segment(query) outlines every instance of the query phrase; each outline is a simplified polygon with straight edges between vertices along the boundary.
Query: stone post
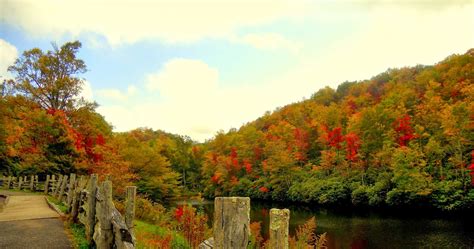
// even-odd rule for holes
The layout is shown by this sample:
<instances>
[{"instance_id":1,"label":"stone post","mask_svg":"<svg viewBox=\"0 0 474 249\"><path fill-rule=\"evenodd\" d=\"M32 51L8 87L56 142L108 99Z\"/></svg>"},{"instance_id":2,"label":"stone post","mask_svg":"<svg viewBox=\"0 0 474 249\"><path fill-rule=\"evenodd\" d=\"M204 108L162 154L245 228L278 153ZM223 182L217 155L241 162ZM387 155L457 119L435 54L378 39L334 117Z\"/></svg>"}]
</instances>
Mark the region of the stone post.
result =
<instances>
[{"instance_id":1,"label":"stone post","mask_svg":"<svg viewBox=\"0 0 474 249\"><path fill-rule=\"evenodd\" d=\"M249 225L250 221L250 198L246 197L216 197L215 199L213 232L214 236L214 248L219 249L243 249L247 248L250 231Z\"/></svg>"}]
</instances>

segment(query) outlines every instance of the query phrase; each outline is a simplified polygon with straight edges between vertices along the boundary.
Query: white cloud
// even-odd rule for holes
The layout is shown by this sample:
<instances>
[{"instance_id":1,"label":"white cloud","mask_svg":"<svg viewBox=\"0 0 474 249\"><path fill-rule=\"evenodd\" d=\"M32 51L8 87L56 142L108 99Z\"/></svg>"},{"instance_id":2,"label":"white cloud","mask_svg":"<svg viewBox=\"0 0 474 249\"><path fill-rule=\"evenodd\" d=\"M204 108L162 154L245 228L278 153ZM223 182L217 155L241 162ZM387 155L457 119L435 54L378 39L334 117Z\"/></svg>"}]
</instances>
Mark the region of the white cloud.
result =
<instances>
[{"instance_id":1,"label":"white cloud","mask_svg":"<svg viewBox=\"0 0 474 249\"><path fill-rule=\"evenodd\" d=\"M266 50L271 50L284 49L288 50L293 53L297 53L301 50L302 45L294 41L289 40L280 34L276 33L250 33L252 34L247 34L240 38L236 39L236 41L253 46L256 48Z\"/></svg>"},{"instance_id":2,"label":"white cloud","mask_svg":"<svg viewBox=\"0 0 474 249\"><path fill-rule=\"evenodd\" d=\"M110 100L115 101L125 101L129 100L129 98L137 94L138 90L136 86L132 85L129 85L126 91L124 92L118 89L113 88L101 89L97 91L97 95L100 97Z\"/></svg>"},{"instance_id":3,"label":"white cloud","mask_svg":"<svg viewBox=\"0 0 474 249\"><path fill-rule=\"evenodd\" d=\"M12 78L12 76L7 70L9 66L13 65L18 56L18 52L15 46L2 39L0 39L0 75L1 79L7 79Z\"/></svg>"},{"instance_id":4,"label":"white cloud","mask_svg":"<svg viewBox=\"0 0 474 249\"><path fill-rule=\"evenodd\" d=\"M129 85L127 89L127 94L130 96L132 96L136 94L138 90L136 86L132 85Z\"/></svg>"},{"instance_id":5,"label":"white cloud","mask_svg":"<svg viewBox=\"0 0 474 249\"><path fill-rule=\"evenodd\" d=\"M177 58L171 60L166 63L161 71L147 75L146 80L146 85L149 90L158 90L161 95L168 98L179 98L183 97L190 98L195 98L196 94L204 94L209 95L213 94L214 89L216 89L218 81L218 73L216 69L211 68L205 63L201 61L188 59Z\"/></svg>"},{"instance_id":6,"label":"white cloud","mask_svg":"<svg viewBox=\"0 0 474 249\"><path fill-rule=\"evenodd\" d=\"M93 101L93 93L91 85L89 81L85 80L84 83L81 93L80 92L79 97L81 97L88 101Z\"/></svg>"},{"instance_id":7,"label":"white cloud","mask_svg":"<svg viewBox=\"0 0 474 249\"><path fill-rule=\"evenodd\" d=\"M266 111L297 101L309 96L327 84L333 87L346 80L361 80L369 78L391 67L412 66L419 63L432 64L453 53L465 53L474 43L474 31L465 27L474 27L472 16L472 5L464 6L455 6L434 11L425 11L388 5L373 8L367 17L369 23L359 32L355 32L341 40L335 41L319 56L305 55L307 51L302 51L302 58L299 64L285 70L278 71L259 84L242 84L230 86L220 81L218 70L207 65L204 61L178 58L168 61L161 70L146 75L144 85L149 91L148 101L130 105L112 105L100 107L99 111L121 131L145 126L190 136L201 141L212 137L216 131L239 126L260 116ZM153 100L158 93L161 97Z\"/></svg>"},{"instance_id":8,"label":"white cloud","mask_svg":"<svg viewBox=\"0 0 474 249\"><path fill-rule=\"evenodd\" d=\"M181 0L175 1L161 0L157 1L145 0L138 1L126 0L113 1L107 0L98 1L86 0L67 0L63 1L51 0L44 1L28 0L20 1L3 1L2 19L9 24L21 26L31 34L39 36L60 36L64 34L71 34L75 36L88 32L104 35L110 44L115 45L149 39L159 39L169 42L192 42L208 37L219 38L231 36L237 28L266 24L284 18L298 18L306 12L305 4L301 3L296 4L285 0L245 0L241 1L233 0L216 1L212 0L203 1Z\"/></svg>"},{"instance_id":9,"label":"white cloud","mask_svg":"<svg viewBox=\"0 0 474 249\"><path fill-rule=\"evenodd\" d=\"M337 41L326 48L329 53L317 59L307 58L306 65L314 70L321 72L323 77L335 86L335 83L339 83L345 80L360 80L369 78L390 68L423 64L427 65L435 63L454 53L464 53L474 45L474 5L455 5L436 10L425 10L413 8L401 8L395 5L374 6L368 16L368 25L360 32L354 33L343 40ZM312 70L307 67L307 71Z\"/></svg>"},{"instance_id":10,"label":"white cloud","mask_svg":"<svg viewBox=\"0 0 474 249\"><path fill-rule=\"evenodd\" d=\"M284 105L294 100L298 100L314 91L318 86L307 84L306 80L295 81L290 83L286 80L270 81L265 84L238 86L226 86L219 82L219 74L217 69L211 67L202 61L189 59L177 58L167 62L162 69L154 73L148 74L144 83L151 97L146 102L129 103L125 105L121 103L99 107L98 111L104 115L108 121L113 123L117 131L124 131L144 126L190 136L194 139L202 141L211 137L219 130L237 127L262 115L268 110L272 110L276 107ZM152 98L158 94L161 98Z\"/></svg>"}]
</instances>

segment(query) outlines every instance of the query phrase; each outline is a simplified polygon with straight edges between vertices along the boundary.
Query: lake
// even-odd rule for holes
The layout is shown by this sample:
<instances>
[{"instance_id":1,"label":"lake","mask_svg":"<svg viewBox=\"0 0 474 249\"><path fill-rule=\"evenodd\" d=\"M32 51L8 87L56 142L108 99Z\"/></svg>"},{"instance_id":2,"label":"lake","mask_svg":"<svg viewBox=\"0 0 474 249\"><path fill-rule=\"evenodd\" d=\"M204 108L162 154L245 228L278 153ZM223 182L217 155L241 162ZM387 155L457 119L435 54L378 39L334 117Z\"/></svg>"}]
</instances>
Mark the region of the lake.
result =
<instances>
[{"instance_id":1,"label":"lake","mask_svg":"<svg viewBox=\"0 0 474 249\"><path fill-rule=\"evenodd\" d=\"M473 217L447 217L438 213L426 212L422 213L406 211L396 213L385 211L355 211L339 209L315 208L308 205L275 203L251 201L251 222L258 221L262 222L262 232L264 237L268 237L269 213L270 208L287 208L291 211L290 222L290 234L293 235L297 227L313 216L316 217L318 234L326 232L328 239L327 243L329 249L349 248L358 249L364 249L381 248L385 249L412 248L474 248L474 222ZM203 202L186 202L203 211L212 219L213 213L213 202L208 200Z\"/></svg>"}]
</instances>

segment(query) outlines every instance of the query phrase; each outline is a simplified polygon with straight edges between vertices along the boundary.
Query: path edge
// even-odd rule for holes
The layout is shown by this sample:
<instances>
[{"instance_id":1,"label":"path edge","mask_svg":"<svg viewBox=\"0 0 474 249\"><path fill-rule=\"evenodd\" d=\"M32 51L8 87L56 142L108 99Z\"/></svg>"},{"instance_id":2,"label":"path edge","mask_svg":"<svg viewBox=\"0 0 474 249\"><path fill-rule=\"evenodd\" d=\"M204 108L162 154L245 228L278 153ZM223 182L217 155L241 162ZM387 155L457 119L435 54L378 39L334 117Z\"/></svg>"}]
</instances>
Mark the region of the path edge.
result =
<instances>
[{"instance_id":1,"label":"path edge","mask_svg":"<svg viewBox=\"0 0 474 249\"><path fill-rule=\"evenodd\" d=\"M44 196L45 199L49 207L59 214L61 217L65 217L67 215L64 213L52 203L50 202L46 196Z\"/></svg>"}]
</instances>

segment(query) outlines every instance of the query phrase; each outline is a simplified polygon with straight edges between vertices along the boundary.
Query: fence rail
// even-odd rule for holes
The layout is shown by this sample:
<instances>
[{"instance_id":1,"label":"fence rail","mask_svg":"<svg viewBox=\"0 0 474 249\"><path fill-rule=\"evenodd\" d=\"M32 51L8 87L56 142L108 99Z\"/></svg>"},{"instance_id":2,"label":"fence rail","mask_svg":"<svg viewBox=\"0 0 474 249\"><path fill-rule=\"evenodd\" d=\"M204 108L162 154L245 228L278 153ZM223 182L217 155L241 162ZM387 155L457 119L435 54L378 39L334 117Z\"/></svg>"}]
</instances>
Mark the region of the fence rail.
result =
<instances>
[{"instance_id":1,"label":"fence rail","mask_svg":"<svg viewBox=\"0 0 474 249\"><path fill-rule=\"evenodd\" d=\"M96 174L86 176L68 175L47 175L44 182L39 182L37 176L21 177L3 177L3 189L27 189L53 196L67 206L71 219L84 225L87 239L91 245L99 249L117 248L122 249L135 248L136 243L133 231L133 222L135 210L136 187L130 186L126 188L125 209L125 218L115 207L112 200L112 184L110 180L106 180L100 183ZM214 213L213 236L199 245L198 249L242 249L247 248L251 234L250 227L250 197L216 197L214 201ZM273 249L288 249L289 223L290 211L286 209L270 209L269 247Z\"/></svg>"},{"instance_id":2,"label":"fence rail","mask_svg":"<svg viewBox=\"0 0 474 249\"><path fill-rule=\"evenodd\" d=\"M97 175L93 174L90 176L80 176L77 180L75 174L68 175L47 175L44 182L39 182L38 176L21 176L17 177L9 176L4 176L1 182L3 189L14 189L19 190L26 189L35 192L41 192L54 197L66 206L71 219L84 225L86 232L86 237L91 246L100 249L118 248L119 249L128 249L135 248L135 238L133 232L133 223L135 206L136 191L136 187L132 186L127 187L126 204L126 211L125 218L115 207L112 198L112 182L108 180L99 183Z\"/></svg>"}]
</instances>

